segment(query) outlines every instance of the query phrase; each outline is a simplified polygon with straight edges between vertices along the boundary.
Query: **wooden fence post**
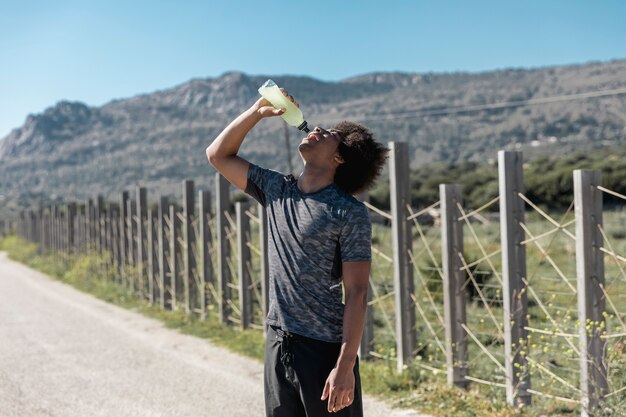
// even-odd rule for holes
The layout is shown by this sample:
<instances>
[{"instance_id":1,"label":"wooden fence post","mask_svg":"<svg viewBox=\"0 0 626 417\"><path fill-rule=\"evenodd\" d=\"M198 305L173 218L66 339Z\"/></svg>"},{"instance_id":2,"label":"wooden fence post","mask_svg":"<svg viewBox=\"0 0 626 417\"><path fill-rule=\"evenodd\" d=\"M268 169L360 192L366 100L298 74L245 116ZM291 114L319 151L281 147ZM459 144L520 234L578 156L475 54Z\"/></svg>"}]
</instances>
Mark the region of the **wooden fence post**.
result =
<instances>
[{"instance_id":1,"label":"wooden fence post","mask_svg":"<svg viewBox=\"0 0 626 417\"><path fill-rule=\"evenodd\" d=\"M180 268L178 257L179 253L178 233L179 223L178 215L176 207L173 205L169 205L170 229L170 234L169 238L170 248L170 280L171 306L172 310L176 310L178 307L178 299L180 296L181 288L179 276L178 272Z\"/></svg>"},{"instance_id":2,"label":"wooden fence post","mask_svg":"<svg viewBox=\"0 0 626 417\"><path fill-rule=\"evenodd\" d=\"M18 213L16 232L16 233L18 237L25 238L24 235L23 229L24 221L24 212L23 210Z\"/></svg>"},{"instance_id":3,"label":"wooden fence post","mask_svg":"<svg viewBox=\"0 0 626 417\"><path fill-rule=\"evenodd\" d=\"M32 242L32 236L31 218L32 212L29 210L24 210L24 223L25 237L27 241Z\"/></svg>"},{"instance_id":4,"label":"wooden fence post","mask_svg":"<svg viewBox=\"0 0 626 417\"><path fill-rule=\"evenodd\" d=\"M47 252L46 247L46 208L42 206L39 209L39 219L40 241L40 245L41 253L44 254Z\"/></svg>"},{"instance_id":5,"label":"wooden fence post","mask_svg":"<svg viewBox=\"0 0 626 417\"><path fill-rule=\"evenodd\" d=\"M18 237L22 237L22 227L23 215L23 211L19 211L17 215L16 236Z\"/></svg>"},{"instance_id":6,"label":"wooden fence post","mask_svg":"<svg viewBox=\"0 0 626 417\"><path fill-rule=\"evenodd\" d=\"M44 255L49 253L49 208L44 208L42 213L42 217L41 221L42 225L42 244L43 251Z\"/></svg>"},{"instance_id":7,"label":"wooden fence post","mask_svg":"<svg viewBox=\"0 0 626 417\"><path fill-rule=\"evenodd\" d=\"M27 210L23 210L21 216L21 220L22 228L21 226L22 232L22 237L27 240L29 239L28 232L28 214ZM57 211L58 213L58 209L57 207Z\"/></svg>"},{"instance_id":8,"label":"wooden fence post","mask_svg":"<svg viewBox=\"0 0 626 417\"><path fill-rule=\"evenodd\" d=\"M41 209L39 208L35 210L33 210L33 218L35 235L34 236L35 241L38 245L37 251L38 250L40 254L41 252L41 240L42 236L41 225Z\"/></svg>"},{"instance_id":9,"label":"wooden fence post","mask_svg":"<svg viewBox=\"0 0 626 417\"><path fill-rule=\"evenodd\" d=\"M67 220L66 224L67 230L66 228L67 240L67 251L68 255L70 254L74 254L75 246L75 239L74 232L75 234L74 223L76 215L76 202L72 202L67 204Z\"/></svg>"},{"instance_id":10,"label":"wooden fence post","mask_svg":"<svg viewBox=\"0 0 626 417\"><path fill-rule=\"evenodd\" d=\"M216 177L216 208L217 242L217 262L218 284L218 310L220 322L226 325L230 325L230 313L231 309L229 303L231 296L230 286L231 278L231 273L228 264L228 260L230 253L230 244L227 238L227 232L228 222L225 214L228 210L230 205L229 192L229 182L217 172Z\"/></svg>"},{"instance_id":11,"label":"wooden fence post","mask_svg":"<svg viewBox=\"0 0 626 417\"><path fill-rule=\"evenodd\" d=\"M145 224L147 216L147 189L144 187L136 187L136 232L137 264L137 271L138 275L137 280L137 289L142 298L145 297L146 279L146 229Z\"/></svg>"},{"instance_id":12,"label":"wooden fence post","mask_svg":"<svg viewBox=\"0 0 626 417\"><path fill-rule=\"evenodd\" d=\"M92 221L93 209L93 203L91 199L85 200L85 216L84 220L85 234L85 252L89 255L92 249L93 233L93 225Z\"/></svg>"},{"instance_id":13,"label":"wooden fence post","mask_svg":"<svg viewBox=\"0 0 626 417\"><path fill-rule=\"evenodd\" d=\"M412 247L412 237L407 207L410 203L409 152L407 142L389 142L390 151L389 168L392 226L392 232L395 303L396 315L397 361L397 369L400 373L405 365L411 362L416 345L415 307L412 297L414 293L413 268L408 254Z\"/></svg>"},{"instance_id":14,"label":"wooden fence post","mask_svg":"<svg viewBox=\"0 0 626 417\"><path fill-rule=\"evenodd\" d=\"M109 202L106 207L106 216L105 220L107 241L106 239L106 247L108 255L107 258L107 264L109 268L113 269L115 266L116 257L115 259L115 248L117 241L113 238L114 230L114 225L113 221L114 215L114 204Z\"/></svg>"},{"instance_id":15,"label":"wooden fence post","mask_svg":"<svg viewBox=\"0 0 626 417\"><path fill-rule=\"evenodd\" d=\"M246 211L249 206L247 203L237 202L235 207L236 211L237 235L238 259L239 297L239 307L241 311L241 328L245 329L249 328L252 321L253 312L252 305L252 296L250 268L251 268L251 252L248 244L250 240L250 221Z\"/></svg>"},{"instance_id":16,"label":"wooden fence post","mask_svg":"<svg viewBox=\"0 0 626 417\"><path fill-rule=\"evenodd\" d=\"M456 184L440 184L441 217L441 240L443 275L444 309L446 344L447 378L448 385L467 388L469 382L465 378L468 374L468 344L467 335L462 326L467 323L466 316L466 301L464 287L466 272L462 271L463 263L461 258L464 254L463 231L464 222L461 218L461 212L457 206L462 203L461 187Z\"/></svg>"},{"instance_id":17,"label":"wooden fence post","mask_svg":"<svg viewBox=\"0 0 626 417\"><path fill-rule=\"evenodd\" d=\"M195 205L194 198L194 182L191 180L183 180L183 240L184 244L183 251L183 285L185 310L187 314L191 314L198 304L197 295L197 287L195 284L196 261L194 253L194 249L195 241L193 228L194 210Z\"/></svg>"},{"instance_id":18,"label":"wooden fence post","mask_svg":"<svg viewBox=\"0 0 626 417\"><path fill-rule=\"evenodd\" d=\"M29 211L30 215L29 220L30 221L31 239L34 244L38 241L38 229L37 220L36 222L37 217L36 213L33 209Z\"/></svg>"},{"instance_id":19,"label":"wooden fence post","mask_svg":"<svg viewBox=\"0 0 626 417\"><path fill-rule=\"evenodd\" d=\"M36 237L38 246L37 249L37 253L41 255L45 252L44 241L44 236L43 209L41 205L35 213L36 215L35 221L36 223L37 235ZM4 235L3 234L4 221L0 219L0 236Z\"/></svg>"},{"instance_id":20,"label":"wooden fence post","mask_svg":"<svg viewBox=\"0 0 626 417\"><path fill-rule=\"evenodd\" d=\"M56 246L58 255L60 255L64 260L63 253L63 212L62 208L59 204L57 207L56 214L57 219L56 222L56 230L57 242Z\"/></svg>"},{"instance_id":21,"label":"wooden fence post","mask_svg":"<svg viewBox=\"0 0 626 417\"><path fill-rule=\"evenodd\" d=\"M51 222L50 226L51 230L51 245L52 253L55 259L58 257L58 232L57 227L58 213L57 211L58 209L56 205L51 206ZM23 225L23 212L20 218L22 226ZM22 230L23 226L20 228ZM22 234L23 237L23 231Z\"/></svg>"},{"instance_id":22,"label":"wooden fence post","mask_svg":"<svg viewBox=\"0 0 626 417\"><path fill-rule=\"evenodd\" d=\"M33 211L34 210L28 210L26 214L28 240L34 243L36 242L36 234L35 215Z\"/></svg>"},{"instance_id":23,"label":"wooden fence post","mask_svg":"<svg viewBox=\"0 0 626 417\"><path fill-rule=\"evenodd\" d=\"M52 252L53 242L52 217L52 207L48 206L45 210L45 244L46 252L49 256Z\"/></svg>"},{"instance_id":24,"label":"wooden fence post","mask_svg":"<svg viewBox=\"0 0 626 417\"><path fill-rule=\"evenodd\" d=\"M64 214L61 204L57 208L57 239L58 241L57 246L57 250L63 261L65 261L64 250L64 235L63 230Z\"/></svg>"},{"instance_id":25,"label":"wooden fence post","mask_svg":"<svg viewBox=\"0 0 626 417\"><path fill-rule=\"evenodd\" d=\"M24 239L30 241L30 233L29 216L30 214L28 210L24 210L23 213L22 219L23 227L22 225Z\"/></svg>"},{"instance_id":26,"label":"wooden fence post","mask_svg":"<svg viewBox=\"0 0 626 417\"><path fill-rule=\"evenodd\" d=\"M60 212L59 208L55 203L54 208L53 226L54 232L54 241L53 245L54 251L54 255L57 260L59 256L60 246L59 227L60 217Z\"/></svg>"},{"instance_id":27,"label":"wooden fence post","mask_svg":"<svg viewBox=\"0 0 626 417\"><path fill-rule=\"evenodd\" d=\"M67 256L69 252L68 249L68 238L67 234L68 228L67 224L68 216L67 209L67 205L62 205L60 212L59 232L60 240L60 249L64 257L64 261L67 263L68 258Z\"/></svg>"},{"instance_id":28,"label":"wooden fence post","mask_svg":"<svg viewBox=\"0 0 626 417\"><path fill-rule=\"evenodd\" d=\"M74 250L77 254L81 253L82 247L82 241L83 237L82 232L82 227L83 223L81 218L82 214L81 206L77 202L76 207L76 214L74 224L75 222L75 231Z\"/></svg>"},{"instance_id":29,"label":"wooden fence post","mask_svg":"<svg viewBox=\"0 0 626 417\"><path fill-rule=\"evenodd\" d=\"M50 254L52 249L51 246L51 214L52 210L50 206L49 206L44 209L43 224L44 222L44 251L46 254ZM19 230L15 230L16 234L20 235L19 234Z\"/></svg>"},{"instance_id":30,"label":"wooden fence post","mask_svg":"<svg viewBox=\"0 0 626 417\"><path fill-rule=\"evenodd\" d=\"M95 246L98 254L102 256L102 250L103 230L101 221L103 213L104 207L104 199L102 195L98 195L96 199L95 214L94 220L95 234Z\"/></svg>"},{"instance_id":31,"label":"wooden fence post","mask_svg":"<svg viewBox=\"0 0 626 417\"><path fill-rule=\"evenodd\" d=\"M91 242L90 243L92 252L97 254L98 248L98 244L97 244L99 237L98 228L97 203L97 198L95 203L93 201L90 207L91 211L89 221L91 230L90 231Z\"/></svg>"},{"instance_id":32,"label":"wooden fence post","mask_svg":"<svg viewBox=\"0 0 626 417\"><path fill-rule=\"evenodd\" d=\"M606 327L606 322L604 316L606 300L602 290L605 284L603 246L603 238L600 230L603 223L603 210L602 193L597 187L601 185L601 173L597 171L575 170L573 174L574 180L575 213L576 225L576 255L577 279L580 361L580 381L582 412L582 417L593 416L608 390L607 367L605 352L605 341L601 336Z\"/></svg>"},{"instance_id":33,"label":"wooden fence post","mask_svg":"<svg viewBox=\"0 0 626 417\"><path fill-rule=\"evenodd\" d=\"M74 225L74 238L73 240L74 244L73 251L77 254L81 253L82 245L82 208L80 203L75 202ZM45 209L42 209L41 214L41 234L42 232L41 241L43 246L45 246L45 222L44 218L45 214Z\"/></svg>"},{"instance_id":34,"label":"wooden fence post","mask_svg":"<svg viewBox=\"0 0 626 417\"><path fill-rule=\"evenodd\" d=\"M43 237L44 253L50 255L52 250L52 239L51 220L51 216L52 210L50 206L44 208L42 223L43 223L43 232L44 236Z\"/></svg>"},{"instance_id":35,"label":"wooden fence post","mask_svg":"<svg viewBox=\"0 0 626 417\"><path fill-rule=\"evenodd\" d=\"M49 220L48 218L49 224L48 223L49 231L49 247L52 255L56 257L56 235L57 237L56 230L56 206L52 205L49 209Z\"/></svg>"},{"instance_id":36,"label":"wooden fence post","mask_svg":"<svg viewBox=\"0 0 626 417\"><path fill-rule=\"evenodd\" d=\"M28 219L28 211L23 209L20 215L20 219L22 227L21 226L22 233L21 233L23 238L28 241L29 239L29 235L28 228L29 230Z\"/></svg>"},{"instance_id":37,"label":"wooden fence post","mask_svg":"<svg viewBox=\"0 0 626 417\"><path fill-rule=\"evenodd\" d=\"M120 227L119 211L111 205L110 207L111 213L110 224L111 222L111 234L113 253L113 259L115 282L121 283L121 276L120 272L121 268L121 250L120 246L121 242L120 235Z\"/></svg>"},{"instance_id":38,"label":"wooden fence post","mask_svg":"<svg viewBox=\"0 0 626 417\"><path fill-rule=\"evenodd\" d=\"M53 205L49 207L48 228L49 233L48 233L50 253L54 256L56 256L56 229L55 231L56 223L56 207Z\"/></svg>"},{"instance_id":39,"label":"wooden fence post","mask_svg":"<svg viewBox=\"0 0 626 417\"><path fill-rule=\"evenodd\" d=\"M61 220L59 225L60 229L61 245L61 250L64 256L64 260L67 265L69 252L68 247L68 238L67 234L68 230L68 220L67 205L64 205L61 210ZM32 219L32 211L30 211L31 217Z\"/></svg>"},{"instance_id":40,"label":"wooden fence post","mask_svg":"<svg viewBox=\"0 0 626 417\"><path fill-rule=\"evenodd\" d=\"M28 231L29 236L29 240L34 243L36 242L36 229L35 214L33 210L29 210L27 213Z\"/></svg>"},{"instance_id":41,"label":"wooden fence post","mask_svg":"<svg viewBox=\"0 0 626 417\"><path fill-rule=\"evenodd\" d=\"M103 251L104 259L104 264L108 272L113 264L113 248L111 236L113 230L111 227L111 203L106 203L102 223L104 227Z\"/></svg>"},{"instance_id":42,"label":"wooden fence post","mask_svg":"<svg viewBox=\"0 0 626 417\"><path fill-rule=\"evenodd\" d=\"M27 240L31 242L35 242L34 235L35 235L34 230L34 215L32 210L27 210L25 215L26 225Z\"/></svg>"},{"instance_id":43,"label":"wooden fence post","mask_svg":"<svg viewBox=\"0 0 626 417\"><path fill-rule=\"evenodd\" d=\"M129 196L128 191L124 191L120 194L119 205L120 203L119 226L119 235L120 261L119 270L122 275L122 283L127 284L126 266L128 263L128 229L127 225L128 217L128 202Z\"/></svg>"},{"instance_id":44,"label":"wooden fence post","mask_svg":"<svg viewBox=\"0 0 626 417\"><path fill-rule=\"evenodd\" d=\"M39 232L38 211L33 210L31 211L32 231L32 235L33 241L34 243L38 243L40 238L39 233Z\"/></svg>"},{"instance_id":45,"label":"wooden fence post","mask_svg":"<svg viewBox=\"0 0 626 417\"><path fill-rule=\"evenodd\" d=\"M210 192L200 190L198 194L199 208L198 217L199 215L199 253L200 257L199 264L200 278L199 282L200 308L201 312L200 316L201 320L206 320L207 302L207 285L215 287L211 259L209 250L211 246L211 233L208 222L210 215Z\"/></svg>"},{"instance_id":46,"label":"wooden fence post","mask_svg":"<svg viewBox=\"0 0 626 417\"><path fill-rule=\"evenodd\" d=\"M147 222L146 226L147 234L147 261L148 265L147 268L148 290L148 302L152 305L157 301L157 291L158 285L156 284L157 268L157 263L155 257L155 245L154 220L152 209L148 209L147 214Z\"/></svg>"},{"instance_id":47,"label":"wooden fence post","mask_svg":"<svg viewBox=\"0 0 626 417\"><path fill-rule=\"evenodd\" d=\"M530 386L530 372L526 356L521 354L522 350L527 351L528 304L527 299L527 288L524 282L526 278L526 264L525 247L522 243L526 237L520 224L525 223L524 204L519 195L524 193L523 180L523 156L521 152L500 151L498 154L501 234L504 322L506 390L507 402L514 406L531 404Z\"/></svg>"},{"instance_id":48,"label":"wooden fence post","mask_svg":"<svg viewBox=\"0 0 626 417\"><path fill-rule=\"evenodd\" d=\"M130 268L127 279L128 287L130 291L135 291L135 281L136 277L135 264L136 254L135 250L136 244L136 232L134 211L133 209L135 204L129 196L127 203L127 234L128 242L127 250L128 264Z\"/></svg>"},{"instance_id":49,"label":"wooden fence post","mask_svg":"<svg viewBox=\"0 0 626 417\"><path fill-rule=\"evenodd\" d=\"M160 305L162 309L171 309L171 294L169 289L171 285L171 275L170 264L167 258L167 250L166 221L166 212L168 209L167 198L161 196L159 200L158 213L158 234L159 256L159 295Z\"/></svg>"}]
</instances>

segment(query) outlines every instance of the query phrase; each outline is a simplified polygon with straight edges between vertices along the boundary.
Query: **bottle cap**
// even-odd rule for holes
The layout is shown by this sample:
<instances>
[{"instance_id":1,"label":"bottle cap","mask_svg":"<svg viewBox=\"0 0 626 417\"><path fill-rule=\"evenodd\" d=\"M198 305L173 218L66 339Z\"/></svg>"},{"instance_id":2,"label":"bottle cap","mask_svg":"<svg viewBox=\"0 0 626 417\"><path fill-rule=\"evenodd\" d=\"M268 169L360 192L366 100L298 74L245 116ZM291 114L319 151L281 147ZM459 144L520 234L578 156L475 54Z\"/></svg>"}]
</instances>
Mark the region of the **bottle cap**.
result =
<instances>
[{"instance_id":1,"label":"bottle cap","mask_svg":"<svg viewBox=\"0 0 626 417\"><path fill-rule=\"evenodd\" d=\"M307 121L305 121L297 127L297 129L303 131L307 133L311 132L310 131L307 125Z\"/></svg>"},{"instance_id":2,"label":"bottle cap","mask_svg":"<svg viewBox=\"0 0 626 417\"><path fill-rule=\"evenodd\" d=\"M272 79L268 79L262 86L261 88L265 88L277 86L277 85Z\"/></svg>"}]
</instances>

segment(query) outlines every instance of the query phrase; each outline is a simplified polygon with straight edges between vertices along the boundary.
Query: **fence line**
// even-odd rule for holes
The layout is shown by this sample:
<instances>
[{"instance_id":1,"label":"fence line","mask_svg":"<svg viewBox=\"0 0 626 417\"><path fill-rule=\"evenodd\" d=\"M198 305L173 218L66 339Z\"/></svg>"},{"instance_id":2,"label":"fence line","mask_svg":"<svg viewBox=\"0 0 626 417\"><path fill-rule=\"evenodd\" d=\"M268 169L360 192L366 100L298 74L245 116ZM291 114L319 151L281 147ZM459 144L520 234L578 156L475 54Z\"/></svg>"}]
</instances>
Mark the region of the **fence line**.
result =
<instances>
[{"instance_id":1,"label":"fence line","mask_svg":"<svg viewBox=\"0 0 626 417\"><path fill-rule=\"evenodd\" d=\"M391 208L389 214L371 204L366 194L358 197L383 222L390 222L390 231L379 224L373 224L383 235L372 245L373 263L365 328L360 351L362 360L383 356L395 360L399 372L411 364L436 373L446 370L448 384L467 388L471 382L504 390L509 404L526 405L534 398L550 398L580 405L582 416L590 416L608 399L623 391L626 378L608 362L609 340L624 340L625 305L620 299L620 285L626 285L625 259L618 246L612 243L603 225L602 193L625 198L620 194L602 187L599 172L574 170L575 220L555 220L524 194L521 152L499 152L499 196L475 210L464 207L460 185L441 184L439 201L417 211L411 207L407 143L391 143L389 164ZM158 195L156 208L148 208L148 190L137 186L132 199L130 191L120 192L118 202L105 202L103 197L20 212L16 220L0 219L0 235L12 232L38 245L39 254L49 254L66 263L72 255L98 253L114 280L147 301L163 309L180 309L203 320L212 311L224 325L239 324L242 328L263 327L256 321L267 314L270 277L267 257L268 229L264 206L241 201L231 207L229 185L222 176L216 175L213 211L209 192L195 190L193 180L182 181L182 202L178 204ZM534 248L556 276L544 280L556 288L540 291L527 274L526 248ZM555 368L539 349L536 340L563 340L564 346L578 361L577 366ZM577 281L575 287L568 277L571 269L550 252L556 236L565 236L575 247ZM480 228L490 227L490 221L480 213L499 202L500 209L500 232L498 245L482 241ZM616 264L616 279L605 280L604 253ZM524 218L526 209L550 226L539 231ZM556 296L577 300L577 310L551 303ZM478 358L495 364L494 373L475 371ZM535 384L546 379L557 382L551 389L531 388L531 375ZM425 224L423 217L430 218L439 209L442 226ZM548 327L529 324L529 316L543 315ZM480 249L477 258L467 257L468 242ZM568 327L564 315L579 317L574 327ZM376 350L387 343L396 347L390 352ZM481 278L481 273L494 278L491 283ZM434 246L438 239L441 243L440 254ZM497 255L501 255L501 268L497 267ZM491 334L485 333L487 320ZM429 267L417 264L425 260ZM445 360L437 362L441 352Z\"/></svg>"}]
</instances>

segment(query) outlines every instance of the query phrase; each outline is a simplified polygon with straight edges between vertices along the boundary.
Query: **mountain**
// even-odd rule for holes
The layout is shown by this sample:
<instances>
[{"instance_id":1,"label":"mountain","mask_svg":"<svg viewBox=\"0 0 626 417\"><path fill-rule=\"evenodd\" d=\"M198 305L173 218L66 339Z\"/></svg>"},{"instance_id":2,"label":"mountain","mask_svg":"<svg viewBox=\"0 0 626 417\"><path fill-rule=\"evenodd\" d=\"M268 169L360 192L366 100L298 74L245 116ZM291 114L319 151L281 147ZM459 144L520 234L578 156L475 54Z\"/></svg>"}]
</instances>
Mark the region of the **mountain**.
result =
<instances>
[{"instance_id":1,"label":"mountain","mask_svg":"<svg viewBox=\"0 0 626 417\"><path fill-rule=\"evenodd\" d=\"M364 75L336 82L326 82L303 76L253 76L231 71L216 78L196 79L169 89L111 102L99 107L90 107L82 103L62 101L38 115L29 115L24 124L0 141L0 210L4 212L31 204L84 199L99 194L115 200L120 191L139 185L148 186L153 199L159 193L179 195L181 180L192 177L200 188L212 188L214 171L206 161L204 149L226 125L258 98L257 87L270 77L296 97L310 125L326 126L344 119L360 121L369 126L382 141L407 141L410 145L410 157L414 168L433 162L481 161L494 158L497 149L510 148L524 149L528 156L563 155L576 150L609 146L626 140L626 94L619 89L626 89L626 59L608 62L530 69L509 69L479 73L444 73L440 74L380 73ZM287 171L287 159L283 125L280 119L263 120L251 133L242 148L242 155L253 162L270 168ZM292 155L297 168L297 143L302 134L290 127ZM613 95L582 99L585 93L613 90ZM557 97L583 94L565 101ZM510 103L504 106L488 106L494 103Z\"/></svg>"}]
</instances>

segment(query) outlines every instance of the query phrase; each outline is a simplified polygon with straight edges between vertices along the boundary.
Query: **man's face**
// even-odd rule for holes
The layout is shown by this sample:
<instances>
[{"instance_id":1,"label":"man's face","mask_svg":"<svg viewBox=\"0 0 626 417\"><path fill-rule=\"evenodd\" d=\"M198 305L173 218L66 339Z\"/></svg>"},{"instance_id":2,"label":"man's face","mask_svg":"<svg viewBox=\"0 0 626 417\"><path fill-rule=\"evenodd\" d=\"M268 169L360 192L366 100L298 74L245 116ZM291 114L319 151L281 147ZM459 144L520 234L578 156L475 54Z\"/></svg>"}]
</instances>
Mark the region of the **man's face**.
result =
<instances>
[{"instance_id":1,"label":"man's face","mask_svg":"<svg viewBox=\"0 0 626 417\"><path fill-rule=\"evenodd\" d=\"M339 145L343 138L341 132L334 129L326 130L320 127L315 127L315 129L303 138L298 148L302 158L305 162L331 163L337 158L341 160L338 149Z\"/></svg>"}]
</instances>

